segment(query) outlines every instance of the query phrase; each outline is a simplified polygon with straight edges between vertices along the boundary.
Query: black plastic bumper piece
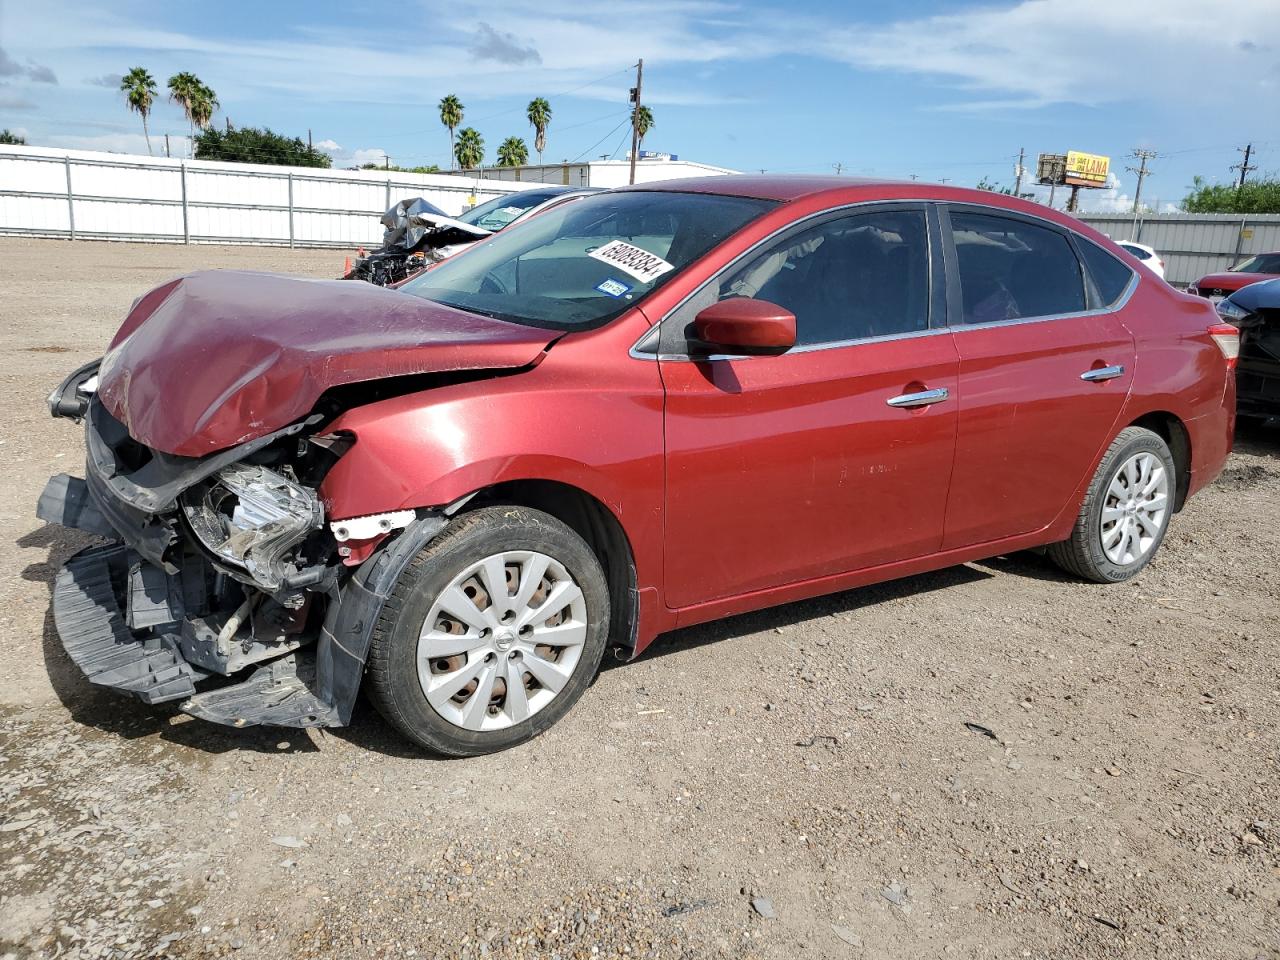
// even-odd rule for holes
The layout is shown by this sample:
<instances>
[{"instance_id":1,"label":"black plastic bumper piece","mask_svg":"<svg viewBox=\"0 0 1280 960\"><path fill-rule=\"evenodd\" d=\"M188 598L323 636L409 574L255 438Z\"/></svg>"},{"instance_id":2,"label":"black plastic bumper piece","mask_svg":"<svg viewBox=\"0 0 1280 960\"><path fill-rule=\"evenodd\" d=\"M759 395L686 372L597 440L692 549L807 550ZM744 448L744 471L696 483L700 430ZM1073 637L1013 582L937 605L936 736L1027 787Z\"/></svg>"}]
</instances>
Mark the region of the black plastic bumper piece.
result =
<instances>
[{"instance_id":1,"label":"black plastic bumper piece","mask_svg":"<svg viewBox=\"0 0 1280 960\"><path fill-rule=\"evenodd\" d=\"M57 474L49 480L39 499L36 512L39 519L84 531L93 534L114 539L118 535L91 496L86 481L66 474Z\"/></svg>"},{"instance_id":2,"label":"black plastic bumper piece","mask_svg":"<svg viewBox=\"0 0 1280 960\"><path fill-rule=\"evenodd\" d=\"M195 693L194 682L207 674L190 666L176 651L166 636L154 634L141 639L128 630L112 580L123 583L129 575L130 557L121 543L89 548L72 557L58 574L53 593L53 615L58 634L69 657L94 684L129 693L150 704L186 698Z\"/></svg>"},{"instance_id":3,"label":"black plastic bumper piece","mask_svg":"<svg viewBox=\"0 0 1280 960\"><path fill-rule=\"evenodd\" d=\"M235 727L262 725L289 727L318 727L343 725L335 708L321 700L314 690L314 650L306 650L278 659L255 670L247 681L197 694L179 705L182 711L204 720Z\"/></svg>"}]
</instances>

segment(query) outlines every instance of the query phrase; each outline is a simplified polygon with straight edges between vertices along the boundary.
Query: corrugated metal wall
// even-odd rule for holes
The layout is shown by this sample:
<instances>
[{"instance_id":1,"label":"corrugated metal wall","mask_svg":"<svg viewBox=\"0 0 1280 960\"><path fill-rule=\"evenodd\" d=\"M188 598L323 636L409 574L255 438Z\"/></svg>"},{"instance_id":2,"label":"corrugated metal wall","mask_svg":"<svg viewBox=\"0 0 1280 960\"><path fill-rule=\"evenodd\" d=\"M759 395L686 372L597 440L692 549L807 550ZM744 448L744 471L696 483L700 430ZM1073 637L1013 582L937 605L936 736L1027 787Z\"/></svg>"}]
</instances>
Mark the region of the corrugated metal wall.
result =
<instances>
[{"instance_id":1,"label":"corrugated metal wall","mask_svg":"<svg viewBox=\"0 0 1280 960\"><path fill-rule=\"evenodd\" d=\"M376 171L349 171L125 156L93 152L0 146L0 233L103 239L333 246L376 245L383 236L379 218L395 201L420 195L452 215L493 197L534 185L483 179Z\"/></svg>"},{"instance_id":2,"label":"corrugated metal wall","mask_svg":"<svg viewBox=\"0 0 1280 960\"><path fill-rule=\"evenodd\" d=\"M1206 274L1224 270L1253 254L1280 250L1280 214L1258 215L1202 214L1177 213L1141 216L1087 213L1079 215L1079 219L1115 240L1132 240L1153 247L1166 262L1166 280L1182 287Z\"/></svg>"}]
</instances>

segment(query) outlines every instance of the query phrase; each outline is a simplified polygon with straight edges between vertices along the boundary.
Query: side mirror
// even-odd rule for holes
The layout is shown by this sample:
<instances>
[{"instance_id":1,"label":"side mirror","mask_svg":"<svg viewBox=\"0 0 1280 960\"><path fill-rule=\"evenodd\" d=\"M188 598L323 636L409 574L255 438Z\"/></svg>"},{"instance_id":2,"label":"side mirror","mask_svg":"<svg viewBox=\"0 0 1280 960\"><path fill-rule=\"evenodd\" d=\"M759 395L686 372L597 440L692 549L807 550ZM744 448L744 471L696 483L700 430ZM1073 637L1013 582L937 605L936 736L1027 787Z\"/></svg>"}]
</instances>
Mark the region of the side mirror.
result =
<instances>
[{"instance_id":1,"label":"side mirror","mask_svg":"<svg viewBox=\"0 0 1280 960\"><path fill-rule=\"evenodd\" d=\"M747 298L730 298L716 303L700 311L694 319L695 336L705 344L744 354L769 354L782 353L796 344L796 319L794 314L782 307L767 301Z\"/></svg>"}]
</instances>

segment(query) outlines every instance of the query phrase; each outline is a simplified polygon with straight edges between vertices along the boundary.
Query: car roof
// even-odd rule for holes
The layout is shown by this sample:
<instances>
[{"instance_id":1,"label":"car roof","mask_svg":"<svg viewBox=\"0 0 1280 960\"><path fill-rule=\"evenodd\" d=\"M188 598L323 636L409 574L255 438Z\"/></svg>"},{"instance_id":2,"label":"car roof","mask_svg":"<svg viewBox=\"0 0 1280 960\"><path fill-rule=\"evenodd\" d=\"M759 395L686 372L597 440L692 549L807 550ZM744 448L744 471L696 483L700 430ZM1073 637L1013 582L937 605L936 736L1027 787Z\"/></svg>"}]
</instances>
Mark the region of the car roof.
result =
<instances>
[{"instance_id":1,"label":"car roof","mask_svg":"<svg viewBox=\"0 0 1280 960\"><path fill-rule=\"evenodd\" d=\"M833 205L880 200L891 201L942 201L1000 208L1049 221L1100 242L1113 242L1081 220L1040 203L995 192L920 181L809 175L733 174L668 180L615 188L620 191L648 191L707 194L770 200L786 203L797 201L818 204L828 200Z\"/></svg>"}]
</instances>

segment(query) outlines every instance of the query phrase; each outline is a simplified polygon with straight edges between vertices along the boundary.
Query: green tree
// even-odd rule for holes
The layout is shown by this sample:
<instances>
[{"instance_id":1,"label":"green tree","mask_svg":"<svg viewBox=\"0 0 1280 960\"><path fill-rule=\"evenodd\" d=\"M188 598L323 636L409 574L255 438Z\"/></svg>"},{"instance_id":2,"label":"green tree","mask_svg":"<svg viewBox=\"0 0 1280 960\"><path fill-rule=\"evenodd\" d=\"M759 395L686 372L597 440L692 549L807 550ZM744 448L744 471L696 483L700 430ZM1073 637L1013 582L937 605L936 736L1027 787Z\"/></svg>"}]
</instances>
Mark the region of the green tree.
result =
<instances>
[{"instance_id":1,"label":"green tree","mask_svg":"<svg viewBox=\"0 0 1280 960\"><path fill-rule=\"evenodd\" d=\"M249 127L230 129L224 132L212 127L197 134L194 141L196 159L328 168L332 160L327 154L311 148L298 137L291 138L273 132L266 128L260 129Z\"/></svg>"},{"instance_id":2,"label":"green tree","mask_svg":"<svg viewBox=\"0 0 1280 960\"><path fill-rule=\"evenodd\" d=\"M632 110L632 123L637 135L637 144L641 143L649 131L656 125L652 112L648 106L640 105Z\"/></svg>"},{"instance_id":3,"label":"green tree","mask_svg":"<svg viewBox=\"0 0 1280 960\"><path fill-rule=\"evenodd\" d=\"M12 132L7 128L0 130L0 144L17 145L25 145L27 142L23 136Z\"/></svg>"},{"instance_id":4,"label":"green tree","mask_svg":"<svg viewBox=\"0 0 1280 960\"><path fill-rule=\"evenodd\" d=\"M534 146L539 158L539 164L542 164L542 157L546 144L546 132L552 117L552 110L548 100L538 96L527 105L527 118L535 130L535 139Z\"/></svg>"},{"instance_id":5,"label":"green tree","mask_svg":"<svg viewBox=\"0 0 1280 960\"><path fill-rule=\"evenodd\" d=\"M439 111L441 122L449 130L450 144L451 170L454 166L456 154L455 131L462 122L465 108L457 96L450 94L442 98L439 104Z\"/></svg>"},{"instance_id":6,"label":"green tree","mask_svg":"<svg viewBox=\"0 0 1280 960\"><path fill-rule=\"evenodd\" d=\"M191 106L191 117L196 127L202 129L206 129L210 127L213 115L220 104L214 91L206 85L200 84Z\"/></svg>"},{"instance_id":7,"label":"green tree","mask_svg":"<svg viewBox=\"0 0 1280 960\"><path fill-rule=\"evenodd\" d=\"M192 105L198 96L201 85L199 79L191 72L180 72L170 77L167 82L167 87L170 101L181 107L189 125L189 135L194 140L194 121L192 111Z\"/></svg>"},{"instance_id":8,"label":"green tree","mask_svg":"<svg viewBox=\"0 0 1280 960\"><path fill-rule=\"evenodd\" d=\"M505 139L497 149L498 165L508 167L521 166L527 164L529 158L527 145L522 138L512 136Z\"/></svg>"},{"instance_id":9,"label":"green tree","mask_svg":"<svg viewBox=\"0 0 1280 960\"><path fill-rule=\"evenodd\" d=\"M1253 214L1280 213L1280 177L1272 174L1264 178L1247 181L1242 185L1232 184L1209 184L1200 176L1194 176L1191 191L1183 200L1183 206L1190 213L1220 213Z\"/></svg>"},{"instance_id":10,"label":"green tree","mask_svg":"<svg viewBox=\"0 0 1280 960\"><path fill-rule=\"evenodd\" d=\"M479 132L473 128L467 127L459 131L454 149L458 167L464 170L481 167L484 159L484 142Z\"/></svg>"},{"instance_id":11,"label":"green tree","mask_svg":"<svg viewBox=\"0 0 1280 960\"><path fill-rule=\"evenodd\" d=\"M423 165L411 167L404 167L394 164L388 165L371 162L360 165L360 170L387 170L395 172L403 172L425 174L440 173L440 168L436 165Z\"/></svg>"},{"instance_id":12,"label":"green tree","mask_svg":"<svg viewBox=\"0 0 1280 960\"><path fill-rule=\"evenodd\" d=\"M152 108L157 91L157 85L147 70L142 67L135 67L121 78L120 90L125 94L128 109L140 115L148 148L149 155L153 153L150 142L147 120Z\"/></svg>"}]
</instances>

